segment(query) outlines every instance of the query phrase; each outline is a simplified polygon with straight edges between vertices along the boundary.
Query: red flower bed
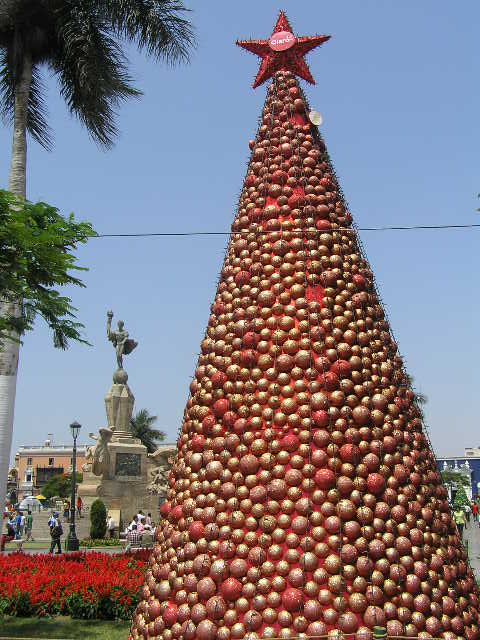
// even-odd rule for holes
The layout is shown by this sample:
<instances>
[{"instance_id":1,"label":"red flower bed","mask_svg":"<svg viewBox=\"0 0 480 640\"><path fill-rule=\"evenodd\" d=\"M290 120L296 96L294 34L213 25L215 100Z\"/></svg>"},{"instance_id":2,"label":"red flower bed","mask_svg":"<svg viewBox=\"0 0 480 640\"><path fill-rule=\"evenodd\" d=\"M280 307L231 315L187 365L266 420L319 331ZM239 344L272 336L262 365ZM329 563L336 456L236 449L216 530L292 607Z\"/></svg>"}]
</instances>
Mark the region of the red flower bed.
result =
<instances>
[{"instance_id":1,"label":"red flower bed","mask_svg":"<svg viewBox=\"0 0 480 640\"><path fill-rule=\"evenodd\" d=\"M32 555L20 553L5 555L0 555L0 614L23 616L30 615L69 615L77 618L130 619L139 598L139 592L143 583L149 552L142 551L132 554L110 554L90 552L79 552L54 556L43 554Z\"/></svg>"}]
</instances>

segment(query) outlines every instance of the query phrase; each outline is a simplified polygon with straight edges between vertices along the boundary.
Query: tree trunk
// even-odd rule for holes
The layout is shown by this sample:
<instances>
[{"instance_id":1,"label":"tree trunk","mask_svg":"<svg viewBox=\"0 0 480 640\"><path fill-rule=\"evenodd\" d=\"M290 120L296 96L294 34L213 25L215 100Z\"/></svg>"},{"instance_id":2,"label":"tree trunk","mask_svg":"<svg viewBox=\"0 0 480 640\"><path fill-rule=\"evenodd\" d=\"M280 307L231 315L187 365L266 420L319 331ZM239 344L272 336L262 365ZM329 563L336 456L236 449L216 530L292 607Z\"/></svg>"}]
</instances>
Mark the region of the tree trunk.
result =
<instances>
[{"instance_id":1,"label":"tree trunk","mask_svg":"<svg viewBox=\"0 0 480 640\"><path fill-rule=\"evenodd\" d=\"M19 343L7 339L0 353L0 509L3 509L7 488L7 482L12 438L14 409L19 351ZM28 104L32 75L32 63L30 55L25 54L22 74L16 83L15 94L13 141L9 183L9 190L22 198L26 198L26 154L27 150L26 131ZM0 311L1 315L19 313L19 305L14 303L6 303L0 300Z\"/></svg>"}]
</instances>

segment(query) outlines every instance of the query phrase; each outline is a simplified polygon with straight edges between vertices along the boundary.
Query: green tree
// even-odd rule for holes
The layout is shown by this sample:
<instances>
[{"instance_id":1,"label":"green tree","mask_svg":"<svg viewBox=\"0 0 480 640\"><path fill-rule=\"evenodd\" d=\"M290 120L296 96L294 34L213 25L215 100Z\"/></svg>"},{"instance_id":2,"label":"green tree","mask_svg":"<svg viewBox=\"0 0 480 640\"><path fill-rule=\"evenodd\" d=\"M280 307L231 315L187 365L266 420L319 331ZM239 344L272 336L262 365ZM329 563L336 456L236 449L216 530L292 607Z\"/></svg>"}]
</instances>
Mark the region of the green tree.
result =
<instances>
[{"instance_id":1,"label":"green tree","mask_svg":"<svg viewBox=\"0 0 480 640\"><path fill-rule=\"evenodd\" d=\"M49 479L42 489L42 494L49 499L58 496L62 498L70 498L72 489L71 476L64 474L59 474ZM83 474L76 472L76 483L78 484L82 482Z\"/></svg>"},{"instance_id":2,"label":"green tree","mask_svg":"<svg viewBox=\"0 0 480 640\"><path fill-rule=\"evenodd\" d=\"M90 538L95 539L100 539L104 538L106 531L106 517L107 513L105 505L101 500L97 499L92 503L90 510L90 519L91 523L90 532Z\"/></svg>"},{"instance_id":3,"label":"green tree","mask_svg":"<svg viewBox=\"0 0 480 640\"><path fill-rule=\"evenodd\" d=\"M88 222L75 222L73 215L64 218L57 209L44 203L34 204L20 200L8 192L0 190L0 289L5 307L11 311L0 317L0 345L10 338L14 340L33 328L34 319L38 314L44 319L52 331L55 346L63 349L67 348L69 340L84 342L80 332L83 327L75 318L76 308L72 307L70 298L59 294L58 287L66 285L85 286L71 271L87 271L78 265L72 251L96 234Z\"/></svg>"},{"instance_id":4,"label":"green tree","mask_svg":"<svg viewBox=\"0 0 480 640\"><path fill-rule=\"evenodd\" d=\"M457 490L453 504L454 508L462 507L468 505L470 505L470 501L468 498L464 488L463 485L460 485Z\"/></svg>"},{"instance_id":5,"label":"green tree","mask_svg":"<svg viewBox=\"0 0 480 640\"><path fill-rule=\"evenodd\" d=\"M450 470L441 471L441 476L443 484L447 486L451 484L469 486L470 483L468 477L464 474Z\"/></svg>"},{"instance_id":6,"label":"green tree","mask_svg":"<svg viewBox=\"0 0 480 640\"><path fill-rule=\"evenodd\" d=\"M156 422L158 418L155 416L150 415L147 409L141 409L132 418L130 422L130 430L133 436L141 440L142 444L147 447L148 452L152 453L156 451L158 442L162 442L165 438L165 433L159 430L154 429L153 426Z\"/></svg>"},{"instance_id":7,"label":"green tree","mask_svg":"<svg viewBox=\"0 0 480 640\"><path fill-rule=\"evenodd\" d=\"M26 199L27 132L47 150L52 146L46 111L41 69L48 71L57 78L61 95L71 113L76 116L99 145L109 148L116 137L115 110L123 100L141 95L132 84L123 44L130 43L156 59L171 63L187 59L194 42L192 26L185 17L186 10L180 0L0 0L0 113L14 128L8 189L15 195ZM19 343L9 340L0 351L0 499L2 503L5 495L13 425L13 414L18 364ZM21 314L21 301L5 302L0 298L0 315L12 319Z\"/></svg>"},{"instance_id":8,"label":"green tree","mask_svg":"<svg viewBox=\"0 0 480 640\"><path fill-rule=\"evenodd\" d=\"M80 279L72 275L76 271L86 270L77 265L73 251L95 234L89 222L76 222L72 215L63 218L55 208L43 203L33 204L0 189L0 428L0 508L5 495L10 455L19 342L22 334L32 329L35 316L40 315L52 330L54 346L66 349L70 340L85 342L81 336L82 325L76 321L75 310L68 297L59 293L59 287L66 285L84 286Z\"/></svg>"}]
</instances>

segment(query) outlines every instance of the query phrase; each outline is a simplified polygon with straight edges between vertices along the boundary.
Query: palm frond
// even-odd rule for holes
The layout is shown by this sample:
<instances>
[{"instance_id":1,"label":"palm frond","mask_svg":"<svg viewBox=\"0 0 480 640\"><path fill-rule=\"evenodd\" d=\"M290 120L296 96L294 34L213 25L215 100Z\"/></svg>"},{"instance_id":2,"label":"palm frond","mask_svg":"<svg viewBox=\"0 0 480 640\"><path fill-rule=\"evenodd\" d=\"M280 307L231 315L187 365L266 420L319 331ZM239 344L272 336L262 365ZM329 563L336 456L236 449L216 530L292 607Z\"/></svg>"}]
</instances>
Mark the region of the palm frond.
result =
<instances>
[{"instance_id":1,"label":"palm frond","mask_svg":"<svg viewBox=\"0 0 480 640\"><path fill-rule=\"evenodd\" d=\"M114 109L123 99L140 96L140 92L131 85L131 78L127 69L127 60L118 44L108 33L107 29L97 15L73 2L66 2L62 13L57 17L59 46L55 56L50 64L59 78L61 93L71 112L77 116L85 126L94 140L104 147L111 147L117 134Z\"/></svg>"},{"instance_id":2,"label":"palm frond","mask_svg":"<svg viewBox=\"0 0 480 640\"><path fill-rule=\"evenodd\" d=\"M47 122L47 111L45 101L43 96L44 90L44 85L42 81L38 67L35 65L32 70L32 79L30 89L27 116L27 130L30 134L41 146L47 150L51 150L52 146L52 137L50 128ZM10 57L7 51L3 50L0 54L0 114L4 123L10 126L13 122L15 102L14 83Z\"/></svg>"},{"instance_id":3,"label":"palm frond","mask_svg":"<svg viewBox=\"0 0 480 640\"><path fill-rule=\"evenodd\" d=\"M170 64L189 60L190 50L195 44L194 30L191 23L181 15L189 11L179 0L98 0L99 10L119 36L136 43L140 49L145 49L147 53Z\"/></svg>"},{"instance_id":4,"label":"palm frond","mask_svg":"<svg viewBox=\"0 0 480 640\"><path fill-rule=\"evenodd\" d=\"M27 129L30 134L42 147L48 151L52 149L53 143L51 130L47 122L47 110L44 98L45 87L40 74L38 67L34 66L32 70L32 80L30 88L27 119Z\"/></svg>"},{"instance_id":5,"label":"palm frond","mask_svg":"<svg viewBox=\"0 0 480 640\"><path fill-rule=\"evenodd\" d=\"M8 54L6 49L0 49L0 113L4 124L11 125L13 121L14 109L14 104L15 100L14 95L13 84L10 72Z\"/></svg>"}]
</instances>

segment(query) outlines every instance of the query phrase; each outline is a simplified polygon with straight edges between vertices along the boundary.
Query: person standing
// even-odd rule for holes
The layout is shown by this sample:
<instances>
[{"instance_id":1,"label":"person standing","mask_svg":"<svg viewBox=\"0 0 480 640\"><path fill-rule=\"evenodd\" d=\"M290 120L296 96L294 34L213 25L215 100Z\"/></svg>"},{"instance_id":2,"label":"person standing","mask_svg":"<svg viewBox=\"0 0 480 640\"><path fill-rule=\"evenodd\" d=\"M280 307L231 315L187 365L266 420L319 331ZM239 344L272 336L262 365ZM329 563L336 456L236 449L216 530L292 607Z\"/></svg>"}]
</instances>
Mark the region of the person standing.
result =
<instances>
[{"instance_id":1,"label":"person standing","mask_svg":"<svg viewBox=\"0 0 480 640\"><path fill-rule=\"evenodd\" d=\"M12 516L6 520L6 532L1 535L0 544L0 551L3 552L5 551L5 544L15 539L16 532L15 525L15 520Z\"/></svg>"},{"instance_id":2,"label":"person standing","mask_svg":"<svg viewBox=\"0 0 480 640\"><path fill-rule=\"evenodd\" d=\"M81 496L78 495L77 498L76 505L78 517L80 518L83 516L81 515L83 504Z\"/></svg>"},{"instance_id":3,"label":"person standing","mask_svg":"<svg viewBox=\"0 0 480 640\"><path fill-rule=\"evenodd\" d=\"M456 511L454 513L454 520L456 524L460 538L463 540L463 532L466 521L465 513L462 507L457 507Z\"/></svg>"},{"instance_id":4,"label":"person standing","mask_svg":"<svg viewBox=\"0 0 480 640\"><path fill-rule=\"evenodd\" d=\"M152 518L151 513L148 513L146 519L146 524L150 526L151 528L152 524Z\"/></svg>"},{"instance_id":5,"label":"person standing","mask_svg":"<svg viewBox=\"0 0 480 640\"><path fill-rule=\"evenodd\" d=\"M33 537L32 536L33 522L33 518L31 510L29 509L25 518L25 540L28 541L34 541Z\"/></svg>"},{"instance_id":6,"label":"person standing","mask_svg":"<svg viewBox=\"0 0 480 640\"><path fill-rule=\"evenodd\" d=\"M472 502L472 510L473 518L474 522L477 522L478 518L478 507L476 503L477 502Z\"/></svg>"},{"instance_id":7,"label":"person standing","mask_svg":"<svg viewBox=\"0 0 480 640\"><path fill-rule=\"evenodd\" d=\"M14 514L15 530L15 539L19 539L20 537L20 530L21 516L21 512L17 511L15 516Z\"/></svg>"},{"instance_id":8,"label":"person standing","mask_svg":"<svg viewBox=\"0 0 480 640\"><path fill-rule=\"evenodd\" d=\"M68 521L69 519L70 506L70 502L66 498L63 505L64 511L63 515L65 520Z\"/></svg>"},{"instance_id":9,"label":"person standing","mask_svg":"<svg viewBox=\"0 0 480 640\"><path fill-rule=\"evenodd\" d=\"M115 537L115 523L114 519L112 515L110 515L107 522L107 526L109 534L109 536L111 539Z\"/></svg>"},{"instance_id":10,"label":"person standing","mask_svg":"<svg viewBox=\"0 0 480 640\"><path fill-rule=\"evenodd\" d=\"M469 504L465 504L467 505L464 505L463 509L465 513L466 518L465 529L467 525L470 521L471 513L471 508Z\"/></svg>"},{"instance_id":11,"label":"person standing","mask_svg":"<svg viewBox=\"0 0 480 640\"><path fill-rule=\"evenodd\" d=\"M24 533L26 521L26 518L22 510L21 514L20 525L20 538L22 538Z\"/></svg>"},{"instance_id":12,"label":"person standing","mask_svg":"<svg viewBox=\"0 0 480 640\"><path fill-rule=\"evenodd\" d=\"M51 542L50 549L50 553L54 552L55 547L57 547L57 554L62 554L61 545L61 537L63 534L63 530L58 512L53 512L52 516L53 516L49 522L51 522L50 527Z\"/></svg>"}]
</instances>

